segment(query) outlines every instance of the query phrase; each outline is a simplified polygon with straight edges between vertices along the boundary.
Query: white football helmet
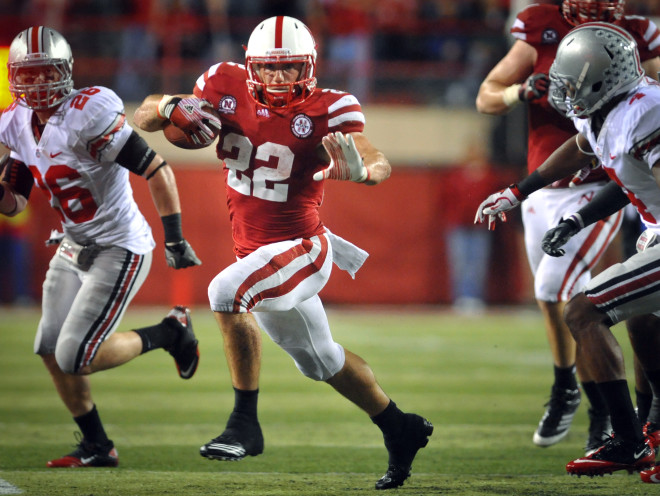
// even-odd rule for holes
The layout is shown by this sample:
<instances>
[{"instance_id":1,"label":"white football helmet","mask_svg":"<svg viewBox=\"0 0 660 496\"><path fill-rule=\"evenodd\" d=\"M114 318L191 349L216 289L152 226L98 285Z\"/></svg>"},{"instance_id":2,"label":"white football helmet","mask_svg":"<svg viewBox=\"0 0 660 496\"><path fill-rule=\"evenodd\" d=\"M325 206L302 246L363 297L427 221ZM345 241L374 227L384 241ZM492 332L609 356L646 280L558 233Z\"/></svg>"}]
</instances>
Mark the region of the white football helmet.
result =
<instances>
[{"instance_id":1,"label":"white football helmet","mask_svg":"<svg viewBox=\"0 0 660 496\"><path fill-rule=\"evenodd\" d=\"M589 22L595 22L599 21L612 23L622 18L624 14L624 0L613 0L609 1L603 0L564 0L562 4L562 11L565 18L568 22L574 26Z\"/></svg>"},{"instance_id":2,"label":"white football helmet","mask_svg":"<svg viewBox=\"0 0 660 496\"><path fill-rule=\"evenodd\" d=\"M72 52L68 43L62 35L53 29L43 26L34 26L21 32L15 37L10 46L7 65L8 69L9 89L15 101L19 104L38 110L44 110L55 106L62 102L71 92L73 88L72 70L73 60ZM48 67L55 76L53 80L44 82L22 81L21 68Z\"/></svg>"},{"instance_id":3,"label":"white football helmet","mask_svg":"<svg viewBox=\"0 0 660 496\"><path fill-rule=\"evenodd\" d=\"M627 92L638 84L644 76L635 40L627 31L615 25L606 23L586 23L570 31L561 41L549 74L553 88L550 96L556 106L561 107L564 103L567 107L567 117L586 117L598 110L615 96Z\"/></svg>"},{"instance_id":4,"label":"white football helmet","mask_svg":"<svg viewBox=\"0 0 660 496\"><path fill-rule=\"evenodd\" d=\"M312 94L316 87L315 71L316 67L316 43L310 31L305 24L294 18L286 16L276 16L265 20L256 27L250 36L246 50L246 61L247 83L250 94L259 105L273 107L283 107L302 103ZM256 64L272 64L274 63L303 63L303 68L297 81L293 83L273 84L265 84L258 74Z\"/></svg>"}]
</instances>

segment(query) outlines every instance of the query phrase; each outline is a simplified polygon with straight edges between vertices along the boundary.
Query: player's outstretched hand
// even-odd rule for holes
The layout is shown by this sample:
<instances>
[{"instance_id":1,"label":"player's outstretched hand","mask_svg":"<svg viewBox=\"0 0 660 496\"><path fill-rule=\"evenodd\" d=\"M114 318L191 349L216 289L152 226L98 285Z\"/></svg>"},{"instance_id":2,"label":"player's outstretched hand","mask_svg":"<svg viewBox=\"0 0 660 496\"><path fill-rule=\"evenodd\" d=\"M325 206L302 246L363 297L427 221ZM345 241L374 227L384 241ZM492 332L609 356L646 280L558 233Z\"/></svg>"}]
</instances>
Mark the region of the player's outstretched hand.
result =
<instances>
[{"instance_id":1,"label":"player's outstretched hand","mask_svg":"<svg viewBox=\"0 0 660 496\"><path fill-rule=\"evenodd\" d=\"M323 137L322 144L331 159L329 167L314 174L313 179L317 181L325 179L348 180L360 183L364 182L369 179L369 173L358 151L353 138L350 134L346 136L340 132L335 132Z\"/></svg>"},{"instance_id":2,"label":"player's outstretched hand","mask_svg":"<svg viewBox=\"0 0 660 496\"><path fill-rule=\"evenodd\" d=\"M536 73L529 76L524 83L520 86L519 93L519 99L524 102L534 101L543 97L548 91L550 81L547 75L543 73Z\"/></svg>"},{"instance_id":3,"label":"player's outstretched hand","mask_svg":"<svg viewBox=\"0 0 660 496\"><path fill-rule=\"evenodd\" d=\"M560 257L565 254L565 250L561 249L560 247L566 244L570 239L573 236L581 230L581 221L575 214L565 219L561 219L557 226L547 231L542 240L541 246L543 251L547 254L554 257Z\"/></svg>"},{"instance_id":4,"label":"player's outstretched hand","mask_svg":"<svg viewBox=\"0 0 660 496\"><path fill-rule=\"evenodd\" d=\"M475 216L474 223L483 223L488 217L488 230L495 230L496 220L499 218L501 222L506 222L506 216L505 212L511 210L520 204L524 198L518 189L517 185L514 184L502 190L491 195L479 205Z\"/></svg>"},{"instance_id":5,"label":"player's outstretched hand","mask_svg":"<svg viewBox=\"0 0 660 496\"><path fill-rule=\"evenodd\" d=\"M214 141L218 133L221 129L221 122L217 115L212 112L213 108L211 104L205 100L197 98L182 98L174 96L165 95L158 104L158 113L162 118L169 119L172 124L186 132L192 142L197 145L207 145Z\"/></svg>"},{"instance_id":6,"label":"player's outstretched hand","mask_svg":"<svg viewBox=\"0 0 660 496\"><path fill-rule=\"evenodd\" d=\"M175 243L166 243L165 248L165 254L168 266L178 269L199 265L203 262L199 259L196 255L190 244L184 239Z\"/></svg>"}]
</instances>

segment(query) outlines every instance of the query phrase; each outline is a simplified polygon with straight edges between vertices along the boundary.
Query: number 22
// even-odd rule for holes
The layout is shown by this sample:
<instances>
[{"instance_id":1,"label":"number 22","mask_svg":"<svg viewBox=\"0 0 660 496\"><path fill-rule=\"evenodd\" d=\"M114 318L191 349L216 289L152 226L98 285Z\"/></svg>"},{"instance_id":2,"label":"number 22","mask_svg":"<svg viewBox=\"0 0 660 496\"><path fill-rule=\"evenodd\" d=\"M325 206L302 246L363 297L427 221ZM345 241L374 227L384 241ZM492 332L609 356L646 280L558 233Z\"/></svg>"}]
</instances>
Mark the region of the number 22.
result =
<instances>
[{"instance_id":1,"label":"number 22","mask_svg":"<svg viewBox=\"0 0 660 496\"><path fill-rule=\"evenodd\" d=\"M225 158L224 162L229 170L227 184L233 189L242 194L247 196L251 195L264 200L278 202L287 202L289 185L281 183L290 177L293 165L294 155L289 147L275 143L267 142L257 147L255 159L266 162L272 157L277 158L277 167L273 168L265 166L256 167L253 171L252 180L244 174L237 173L247 171L254 146L247 137L234 133L230 133L224 138L222 148L225 152L230 152L234 149L239 149L236 158Z\"/></svg>"}]
</instances>

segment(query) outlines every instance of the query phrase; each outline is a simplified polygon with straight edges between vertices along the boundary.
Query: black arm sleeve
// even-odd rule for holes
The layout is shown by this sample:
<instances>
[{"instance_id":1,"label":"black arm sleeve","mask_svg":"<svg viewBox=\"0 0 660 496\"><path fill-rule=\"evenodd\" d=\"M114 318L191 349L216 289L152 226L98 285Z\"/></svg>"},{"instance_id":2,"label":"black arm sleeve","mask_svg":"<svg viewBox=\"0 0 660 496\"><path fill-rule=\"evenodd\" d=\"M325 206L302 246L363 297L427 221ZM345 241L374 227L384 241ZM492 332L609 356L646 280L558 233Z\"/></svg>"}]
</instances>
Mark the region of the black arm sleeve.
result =
<instances>
[{"instance_id":1,"label":"black arm sleeve","mask_svg":"<svg viewBox=\"0 0 660 496\"><path fill-rule=\"evenodd\" d=\"M133 131L131 135L122 149L117 156L116 162L130 171L141 176L149 166L157 153L150 148L146 142L137 132Z\"/></svg>"},{"instance_id":2,"label":"black arm sleeve","mask_svg":"<svg viewBox=\"0 0 660 496\"><path fill-rule=\"evenodd\" d=\"M598 192L591 201L577 212L582 218L583 223L585 227L609 216L617 212L628 204L630 200L620 187L616 183L611 181Z\"/></svg>"},{"instance_id":3,"label":"black arm sleeve","mask_svg":"<svg viewBox=\"0 0 660 496\"><path fill-rule=\"evenodd\" d=\"M10 184L15 191L27 199L29 198L34 181L33 175L25 164L18 160L9 157L9 155L5 155L0 160L0 171L4 171L2 174L2 180Z\"/></svg>"}]
</instances>

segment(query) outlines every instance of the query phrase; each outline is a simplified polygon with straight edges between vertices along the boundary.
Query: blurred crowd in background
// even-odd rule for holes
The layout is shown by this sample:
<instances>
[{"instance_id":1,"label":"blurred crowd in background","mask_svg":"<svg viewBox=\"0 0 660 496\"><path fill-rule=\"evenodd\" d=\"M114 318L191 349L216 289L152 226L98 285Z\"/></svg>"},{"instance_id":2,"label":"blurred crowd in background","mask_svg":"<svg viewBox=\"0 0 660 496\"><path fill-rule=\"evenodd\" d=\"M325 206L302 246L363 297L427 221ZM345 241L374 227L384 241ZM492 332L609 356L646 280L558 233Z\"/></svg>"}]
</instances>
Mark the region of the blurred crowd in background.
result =
<instances>
[{"instance_id":1,"label":"blurred crowd in background","mask_svg":"<svg viewBox=\"0 0 660 496\"><path fill-rule=\"evenodd\" d=\"M320 51L319 77L322 86L347 88L364 103L381 102L471 105L481 78L506 49L506 41L502 34L509 11L509 0L258 0L2 0L2 35L8 44L17 29L33 24L46 24L60 31L75 48L76 59L75 72L77 86L82 86L88 80L113 87L125 101L139 100L146 94L192 87L195 77L215 60L244 60L243 47L257 22L273 15L290 15L305 21L316 36Z\"/></svg>"},{"instance_id":2,"label":"blurred crowd in background","mask_svg":"<svg viewBox=\"0 0 660 496\"><path fill-rule=\"evenodd\" d=\"M312 30L319 44L320 60L318 72L321 86L346 89L356 95L362 103L390 103L459 106L472 106L481 80L508 48L507 22L513 11L530 2L506 0L132 0L0 0L0 42L9 43L17 31L33 24L45 24L57 29L69 40L76 54L75 76L78 88L89 82L111 86L126 101L139 101L147 94L159 91L170 92L192 87L196 76L216 60L244 60L242 47L258 21L273 15L290 15L304 21ZM660 15L660 0L627 0L627 12L649 16Z\"/></svg>"}]
</instances>

